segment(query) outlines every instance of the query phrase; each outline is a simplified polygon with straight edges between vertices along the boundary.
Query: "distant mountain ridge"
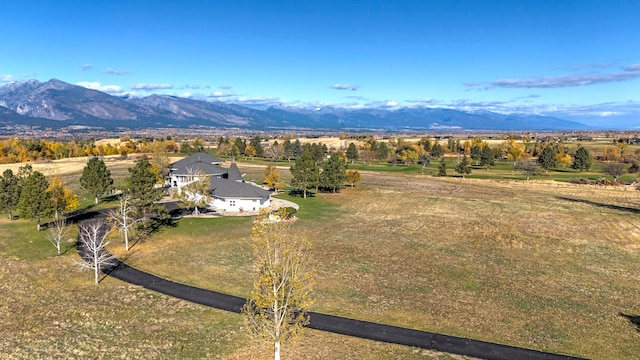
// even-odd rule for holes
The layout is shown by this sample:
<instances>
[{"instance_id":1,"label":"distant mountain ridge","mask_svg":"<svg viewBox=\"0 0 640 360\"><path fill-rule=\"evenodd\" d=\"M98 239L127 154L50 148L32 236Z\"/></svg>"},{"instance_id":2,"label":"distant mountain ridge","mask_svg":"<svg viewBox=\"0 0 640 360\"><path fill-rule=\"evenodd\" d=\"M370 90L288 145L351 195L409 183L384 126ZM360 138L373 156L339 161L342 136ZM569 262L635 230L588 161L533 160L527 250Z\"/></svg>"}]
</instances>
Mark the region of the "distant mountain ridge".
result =
<instances>
[{"instance_id":1,"label":"distant mountain ridge","mask_svg":"<svg viewBox=\"0 0 640 360\"><path fill-rule=\"evenodd\" d=\"M515 114L505 115L486 111L470 112L441 108L401 108L396 110L376 109L349 109L330 107L315 109L307 109L276 106L261 110L235 104L197 100L166 95L152 95L140 98L134 97L121 98L54 79L43 83L36 80L10 83L0 88L0 124L10 125L36 125L56 128L74 125L83 125L108 129L121 128L188 128L192 127L237 128L262 130L295 128L337 130L519 130L565 130L586 128L584 124L551 117Z\"/></svg>"}]
</instances>

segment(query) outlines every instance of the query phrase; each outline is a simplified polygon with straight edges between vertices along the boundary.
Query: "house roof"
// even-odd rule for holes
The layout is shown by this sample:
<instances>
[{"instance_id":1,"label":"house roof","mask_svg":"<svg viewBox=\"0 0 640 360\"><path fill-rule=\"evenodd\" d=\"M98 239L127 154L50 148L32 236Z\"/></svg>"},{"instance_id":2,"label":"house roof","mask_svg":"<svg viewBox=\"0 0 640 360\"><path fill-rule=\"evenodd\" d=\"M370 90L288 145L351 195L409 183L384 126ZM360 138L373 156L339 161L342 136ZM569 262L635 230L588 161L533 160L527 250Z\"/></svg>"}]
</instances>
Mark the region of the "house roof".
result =
<instances>
[{"instance_id":1,"label":"house roof","mask_svg":"<svg viewBox=\"0 0 640 360\"><path fill-rule=\"evenodd\" d=\"M171 168L179 168L194 163L200 163L219 164L225 161L209 154L200 152L201 153L196 153L177 161L171 165Z\"/></svg>"},{"instance_id":2,"label":"house roof","mask_svg":"<svg viewBox=\"0 0 640 360\"><path fill-rule=\"evenodd\" d=\"M207 175L219 175L227 173L227 170L217 165L223 161L223 160L205 153L196 153L176 162L171 165L171 173L176 174L185 174L202 172Z\"/></svg>"},{"instance_id":3,"label":"house roof","mask_svg":"<svg viewBox=\"0 0 640 360\"><path fill-rule=\"evenodd\" d=\"M249 183L235 181L233 180L215 177L211 177L210 182L209 193L213 196L223 198L241 198L260 199L270 197L271 192Z\"/></svg>"},{"instance_id":4,"label":"house roof","mask_svg":"<svg viewBox=\"0 0 640 360\"><path fill-rule=\"evenodd\" d=\"M243 177L237 166L235 162L230 165L230 166L228 170L227 177L229 180L238 181L243 181Z\"/></svg>"}]
</instances>

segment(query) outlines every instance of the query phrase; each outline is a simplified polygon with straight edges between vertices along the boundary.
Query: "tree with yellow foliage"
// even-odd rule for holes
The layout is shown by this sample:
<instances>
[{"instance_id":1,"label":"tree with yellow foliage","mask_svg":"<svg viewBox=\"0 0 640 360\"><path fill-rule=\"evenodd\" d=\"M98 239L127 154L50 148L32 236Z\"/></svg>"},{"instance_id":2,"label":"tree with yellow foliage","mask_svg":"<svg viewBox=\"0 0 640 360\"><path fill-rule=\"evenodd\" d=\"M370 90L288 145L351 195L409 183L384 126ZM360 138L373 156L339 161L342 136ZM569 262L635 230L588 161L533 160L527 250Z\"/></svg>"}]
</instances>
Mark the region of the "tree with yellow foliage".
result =
<instances>
[{"instance_id":1,"label":"tree with yellow foliage","mask_svg":"<svg viewBox=\"0 0 640 360\"><path fill-rule=\"evenodd\" d=\"M261 210L260 214L254 219L251 234L254 259L254 266L256 273L252 292L242 310L249 328L254 336L272 342L274 351L274 360L280 360L281 343L291 340L302 331L309 322L308 310L315 300L311 294L313 283L312 272L309 268L310 264L310 252L311 244L305 238L294 233L288 221L270 221L266 211Z\"/></svg>"},{"instance_id":2,"label":"tree with yellow foliage","mask_svg":"<svg viewBox=\"0 0 640 360\"><path fill-rule=\"evenodd\" d=\"M285 187L285 181L281 180L281 176L280 172L274 164L271 163L267 165L264 171L264 178L265 183L269 188L274 189L276 193Z\"/></svg>"},{"instance_id":3,"label":"tree with yellow foliage","mask_svg":"<svg viewBox=\"0 0 640 360\"><path fill-rule=\"evenodd\" d=\"M73 210L79 207L78 195L73 192L64 186L65 185L59 175L54 175L47 190L51 195L51 205L55 213L55 218L57 219L65 213Z\"/></svg>"}]
</instances>

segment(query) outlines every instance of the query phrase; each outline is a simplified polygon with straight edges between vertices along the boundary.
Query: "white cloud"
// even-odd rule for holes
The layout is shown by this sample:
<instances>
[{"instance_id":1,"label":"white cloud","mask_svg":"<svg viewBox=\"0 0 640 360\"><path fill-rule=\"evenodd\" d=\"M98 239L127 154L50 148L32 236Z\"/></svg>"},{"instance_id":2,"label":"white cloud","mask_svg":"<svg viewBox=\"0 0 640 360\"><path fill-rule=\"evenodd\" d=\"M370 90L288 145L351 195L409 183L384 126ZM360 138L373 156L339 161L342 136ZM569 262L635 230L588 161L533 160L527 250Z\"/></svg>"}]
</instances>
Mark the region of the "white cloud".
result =
<instances>
[{"instance_id":1,"label":"white cloud","mask_svg":"<svg viewBox=\"0 0 640 360\"><path fill-rule=\"evenodd\" d=\"M117 70L109 67L103 71L102 72L102 73L112 75L120 76L129 74L129 72L125 70Z\"/></svg>"},{"instance_id":2,"label":"white cloud","mask_svg":"<svg viewBox=\"0 0 640 360\"><path fill-rule=\"evenodd\" d=\"M1 74L0 77L0 82L7 83L17 81L14 76L13 76L9 74Z\"/></svg>"},{"instance_id":3,"label":"white cloud","mask_svg":"<svg viewBox=\"0 0 640 360\"><path fill-rule=\"evenodd\" d=\"M87 64L89 63L85 64L81 64L80 66L80 69L83 71L87 71L95 69L93 68L95 67L91 64Z\"/></svg>"},{"instance_id":4,"label":"white cloud","mask_svg":"<svg viewBox=\"0 0 640 360\"><path fill-rule=\"evenodd\" d=\"M357 91L360 87L359 85L345 84L335 84L331 86L332 89L341 90L346 90Z\"/></svg>"},{"instance_id":5,"label":"white cloud","mask_svg":"<svg viewBox=\"0 0 640 360\"><path fill-rule=\"evenodd\" d=\"M612 82L627 81L640 78L640 64L631 64L622 68L622 71L603 73L596 72L550 76L545 76L525 79L521 78L506 78L488 82L469 82L463 84L468 87L477 87L482 86L486 89L497 88L556 88L585 86Z\"/></svg>"},{"instance_id":6,"label":"white cloud","mask_svg":"<svg viewBox=\"0 0 640 360\"><path fill-rule=\"evenodd\" d=\"M116 85L104 85L99 82L77 82L76 85L95 90L107 93L111 95L121 96L127 94L120 86Z\"/></svg>"},{"instance_id":7,"label":"white cloud","mask_svg":"<svg viewBox=\"0 0 640 360\"><path fill-rule=\"evenodd\" d=\"M183 86L178 89L190 89L194 90L203 89L208 89L211 87L208 85L201 85L187 84Z\"/></svg>"},{"instance_id":8,"label":"white cloud","mask_svg":"<svg viewBox=\"0 0 640 360\"><path fill-rule=\"evenodd\" d=\"M168 89L173 89L173 85L169 84L159 84L139 83L135 83L129 86L129 88L133 90L151 91L155 90Z\"/></svg>"}]
</instances>

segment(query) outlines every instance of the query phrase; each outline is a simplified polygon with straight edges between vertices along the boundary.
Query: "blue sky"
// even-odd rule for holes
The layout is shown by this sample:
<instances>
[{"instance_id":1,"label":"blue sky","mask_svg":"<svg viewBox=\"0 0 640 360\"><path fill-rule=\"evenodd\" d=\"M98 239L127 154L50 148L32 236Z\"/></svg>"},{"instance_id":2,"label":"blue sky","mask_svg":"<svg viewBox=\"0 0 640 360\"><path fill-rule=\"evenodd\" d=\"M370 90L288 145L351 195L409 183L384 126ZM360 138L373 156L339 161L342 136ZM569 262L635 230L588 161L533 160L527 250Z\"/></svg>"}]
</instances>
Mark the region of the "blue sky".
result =
<instances>
[{"instance_id":1,"label":"blue sky","mask_svg":"<svg viewBox=\"0 0 640 360\"><path fill-rule=\"evenodd\" d=\"M506 1L183 1L1 1L0 84L31 79L43 81L53 78L118 95L129 93L142 96L158 93L252 105L375 107L423 106L550 115L602 126L640 126L640 1Z\"/></svg>"}]
</instances>

